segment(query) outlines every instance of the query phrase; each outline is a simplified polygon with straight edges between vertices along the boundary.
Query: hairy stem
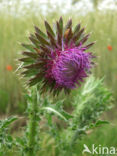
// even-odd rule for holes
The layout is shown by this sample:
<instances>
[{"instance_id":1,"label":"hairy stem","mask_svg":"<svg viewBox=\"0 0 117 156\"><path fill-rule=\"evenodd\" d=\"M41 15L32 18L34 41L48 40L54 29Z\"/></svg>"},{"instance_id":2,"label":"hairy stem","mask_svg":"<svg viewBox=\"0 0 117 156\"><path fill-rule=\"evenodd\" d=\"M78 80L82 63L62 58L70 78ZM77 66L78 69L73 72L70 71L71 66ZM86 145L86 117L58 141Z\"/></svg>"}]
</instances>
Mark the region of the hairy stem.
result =
<instances>
[{"instance_id":1,"label":"hairy stem","mask_svg":"<svg viewBox=\"0 0 117 156\"><path fill-rule=\"evenodd\" d=\"M34 88L31 91L31 99L29 99L28 108L28 114L29 118L28 127L28 133L27 137L28 147L27 156L34 156L36 154L36 150L38 147L39 137L39 133L38 135L39 131L38 129L39 119L39 113L38 104L39 100L37 90L38 89Z\"/></svg>"}]
</instances>

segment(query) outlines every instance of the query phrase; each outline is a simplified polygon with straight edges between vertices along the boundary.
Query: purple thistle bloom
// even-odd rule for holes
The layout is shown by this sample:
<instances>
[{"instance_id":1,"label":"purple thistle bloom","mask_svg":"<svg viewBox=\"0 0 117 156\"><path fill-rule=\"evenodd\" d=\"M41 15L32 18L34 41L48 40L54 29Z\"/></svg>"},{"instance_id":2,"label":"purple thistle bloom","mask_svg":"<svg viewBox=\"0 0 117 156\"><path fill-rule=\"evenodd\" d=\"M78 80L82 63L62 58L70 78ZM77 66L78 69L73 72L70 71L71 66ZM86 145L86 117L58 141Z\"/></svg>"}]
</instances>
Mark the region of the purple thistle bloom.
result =
<instances>
[{"instance_id":1,"label":"purple thistle bloom","mask_svg":"<svg viewBox=\"0 0 117 156\"><path fill-rule=\"evenodd\" d=\"M51 58L52 59L48 60L47 66L46 77L48 79L52 79L56 81L56 87L64 87L70 89L72 89L76 87L78 83L79 86L81 81L82 82L84 81L83 79L88 76L88 73L90 73L90 70L92 66L92 59L93 57L91 53L86 53L84 48L81 48L81 46L77 47L76 47L64 50L65 51L59 51L51 52ZM55 53L55 57L54 55L53 53Z\"/></svg>"},{"instance_id":2,"label":"purple thistle bloom","mask_svg":"<svg viewBox=\"0 0 117 156\"><path fill-rule=\"evenodd\" d=\"M94 57L91 52L86 52L94 43L94 42L87 45L83 46L84 44L88 39L90 35L85 35L84 30L84 28L81 29L79 24L76 25L75 29L72 28L72 20L69 20L65 26L63 24L63 20L61 17L60 20L56 22L56 29L57 30L53 31L50 25L45 20L46 34L43 32L37 27L35 27L36 33L31 35L29 38L33 44L23 44L23 45L28 51L23 52L23 55L25 55L25 57L20 59L20 61L24 62L23 69L24 67L25 71L21 73L26 77L30 77L28 83L30 86L41 83L41 91L44 92L51 91L54 95L59 93L63 88L65 90L64 91L68 93L73 89L80 85L89 74L90 73L94 63L92 60Z\"/></svg>"}]
</instances>

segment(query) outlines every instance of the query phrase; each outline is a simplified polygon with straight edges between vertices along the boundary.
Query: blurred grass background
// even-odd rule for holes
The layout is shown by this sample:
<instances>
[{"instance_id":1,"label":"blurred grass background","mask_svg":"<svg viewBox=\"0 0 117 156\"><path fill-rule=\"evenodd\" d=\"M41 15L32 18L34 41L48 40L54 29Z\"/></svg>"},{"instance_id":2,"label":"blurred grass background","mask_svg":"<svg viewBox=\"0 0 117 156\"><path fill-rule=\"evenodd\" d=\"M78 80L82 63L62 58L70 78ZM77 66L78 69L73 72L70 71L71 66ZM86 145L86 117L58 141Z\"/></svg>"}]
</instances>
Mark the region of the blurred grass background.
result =
<instances>
[{"instance_id":1,"label":"blurred grass background","mask_svg":"<svg viewBox=\"0 0 117 156\"><path fill-rule=\"evenodd\" d=\"M115 105L113 110L104 115L112 121L114 126L109 126L101 128L95 131L91 136L87 136L81 143L80 141L79 147L75 147L77 154L73 156L79 155L82 150L83 144L84 143L91 145L98 137L97 144L100 143L110 146L117 146L117 139L114 138L117 133L117 125L116 127L117 119L116 120L117 115L116 111L117 105L117 15L117 10L107 10L100 11L97 9L82 15L78 10L69 11L67 14L63 14L59 5L58 8L52 10L52 6L47 2L47 10L46 14L43 14L40 5L36 10L37 6L31 1L28 5L28 7L24 6L20 10L20 1L18 0L17 1L13 1L12 5L8 5L9 3L0 9L0 110L1 116L5 114L14 114L18 113L21 114L24 112L26 104L25 100L25 96L23 94L25 90L22 81L15 71L18 67L16 59L20 57L21 52L23 48L21 47L20 43L26 42L30 32L34 32L34 25L39 26L44 31L44 25L43 21L45 18L51 23L57 19L62 15L66 22L70 16L73 20L73 25L74 25L81 21L82 26L86 26L86 31L92 33L90 40L92 41L97 40L96 44L92 47L91 51L97 54L97 65L94 71L95 76L101 78L105 75L105 85L112 90L113 95L115 99L113 104ZM13 70L8 70L6 66L11 66ZM112 50L108 50L108 46L112 46ZM66 100L66 104L69 104L70 102ZM0 1L0 5L2 5L2 1ZM51 148L47 149L51 151L52 146Z\"/></svg>"}]
</instances>

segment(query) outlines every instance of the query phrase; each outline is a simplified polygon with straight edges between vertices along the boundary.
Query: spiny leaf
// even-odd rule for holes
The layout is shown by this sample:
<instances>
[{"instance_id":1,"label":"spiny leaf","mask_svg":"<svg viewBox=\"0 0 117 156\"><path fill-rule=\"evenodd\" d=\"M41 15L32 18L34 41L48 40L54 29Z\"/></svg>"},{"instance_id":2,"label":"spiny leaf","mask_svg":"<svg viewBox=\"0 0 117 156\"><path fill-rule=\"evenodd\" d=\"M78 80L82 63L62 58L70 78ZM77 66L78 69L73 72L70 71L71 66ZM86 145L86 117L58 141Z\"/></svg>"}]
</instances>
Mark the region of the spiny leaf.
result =
<instances>
[{"instance_id":1,"label":"spiny leaf","mask_svg":"<svg viewBox=\"0 0 117 156\"><path fill-rule=\"evenodd\" d=\"M109 124L111 122L104 120L98 120L95 125L96 127L104 124Z\"/></svg>"},{"instance_id":2,"label":"spiny leaf","mask_svg":"<svg viewBox=\"0 0 117 156\"><path fill-rule=\"evenodd\" d=\"M100 126L100 125L109 124L110 122L106 120L97 120L96 123L92 124L94 123L90 124L89 128L94 128Z\"/></svg>"},{"instance_id":3,"label":"spiny leaf","mask_svg":"<svg viewBox=\"0 0 117 156\"><path fill-rule=\"evenodd\" d=\"M25 147L25 142L22 137L16 137L16 143L22 146L23 147Z\"/></svg>"},{"instance_id":4,"label":"spiny leaf","mask_svg":"<svg viewBox=\"0 0 117 156\"><path fill-rule=\"evenodd\" d=\"M6 119L2 122L1 128L4 129L2 128L7 128L11 123L18 119L16 116L12 116L14 117L10 117Z\"/></svg>"},{"instance_id":5,"label":"spiny leaf","mask_svg":"<svg viewBox=\"0 0 117 156\"><path fill-rule=\"evenodd\" d=\"M53 108L49 107L43 107L42 110L46 110L51 112L63 119L63 120L67 122L68 121L65 117L64 115L63 115L59 112Z\"/></svg>"},{"instance_id":6,"label":"spiny leaf","mask_svg":"<svg viewBox=\"0 0 117 156\"><path fill-rule=\"evenodd\" d=\"M67 112L63 110L62 110L61 114L68 120L72 118L73 118L73 116Z\"/></svg>"}]
</instances>

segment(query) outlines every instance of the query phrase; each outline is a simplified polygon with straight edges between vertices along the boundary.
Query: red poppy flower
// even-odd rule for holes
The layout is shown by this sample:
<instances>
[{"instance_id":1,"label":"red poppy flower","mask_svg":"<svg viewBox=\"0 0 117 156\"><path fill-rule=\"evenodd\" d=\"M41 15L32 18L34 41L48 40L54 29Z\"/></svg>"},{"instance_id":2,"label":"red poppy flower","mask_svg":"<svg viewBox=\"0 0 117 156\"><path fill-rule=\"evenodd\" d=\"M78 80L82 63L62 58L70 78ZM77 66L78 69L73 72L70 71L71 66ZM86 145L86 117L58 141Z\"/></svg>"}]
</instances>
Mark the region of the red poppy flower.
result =
<instances>
[{"instance_id":1,"label":"red poppy flower","mask_svg":"<svg viewBox=\"0 0 117 156\"><path fill-rule=\"evenodd\" d=\"M109 45L107 47L109 51L112 51L112 47L113 46Z\"/></svg>"},{"instance_id":2,"label":"red poppy flower","mask_svg":"<svg viewBox=\"0 0 117 156\"><path fill-rule=\"evenodd\" d=\"M6 70L10 71L14 70L13 69L11 65L7 65L6 68Z\"/></svg>"}]
</instances>

